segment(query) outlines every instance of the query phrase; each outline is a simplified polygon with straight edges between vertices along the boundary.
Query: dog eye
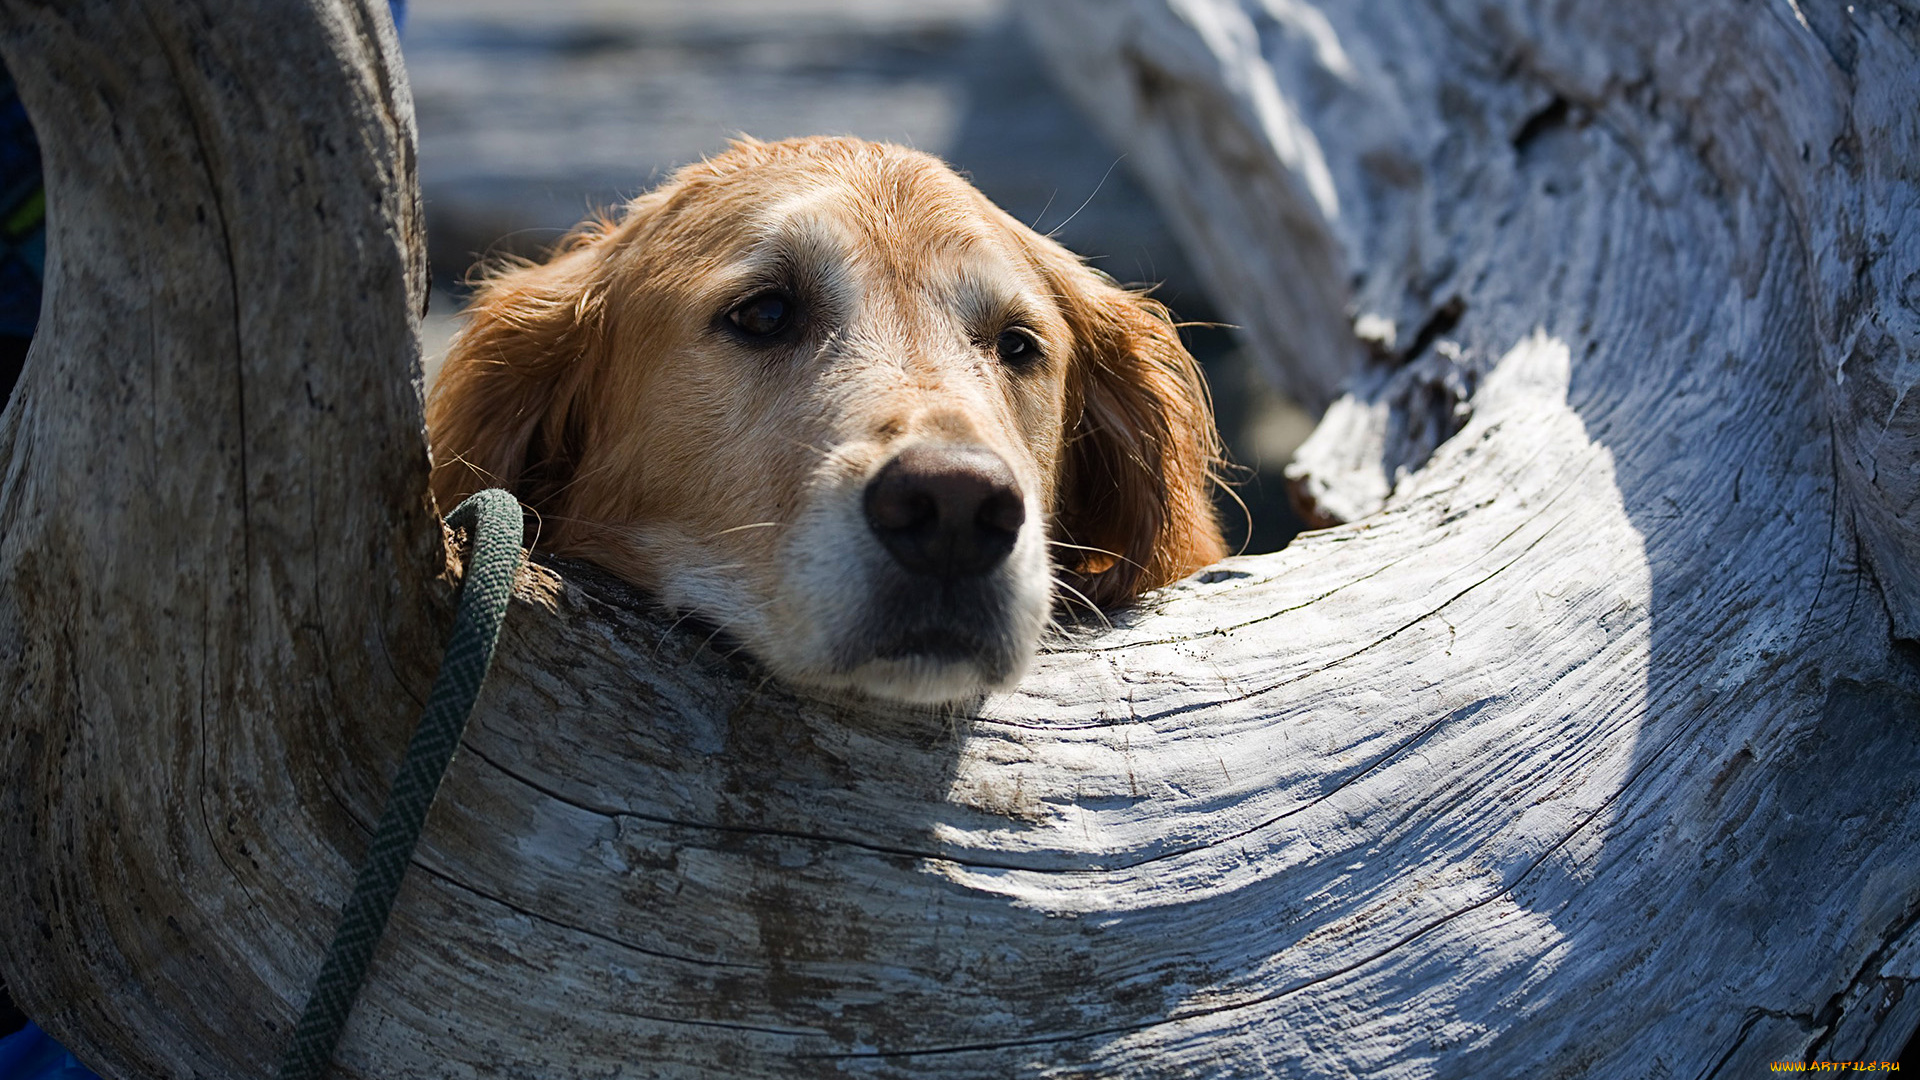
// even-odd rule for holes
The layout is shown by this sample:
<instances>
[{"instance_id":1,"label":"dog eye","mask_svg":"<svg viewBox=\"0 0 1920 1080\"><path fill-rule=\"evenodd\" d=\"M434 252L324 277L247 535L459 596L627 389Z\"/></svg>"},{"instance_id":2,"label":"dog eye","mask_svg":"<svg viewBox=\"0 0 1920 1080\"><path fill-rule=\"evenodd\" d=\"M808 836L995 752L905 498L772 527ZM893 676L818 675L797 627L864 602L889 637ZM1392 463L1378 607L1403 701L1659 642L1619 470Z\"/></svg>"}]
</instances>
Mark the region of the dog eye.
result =
<instances>
[{"instance_id":1,"label":"dog eye","mask_svg":"<svg viewBox=\"0 0 1920 1080\"><path fill-rule=\"evenodd\" d=\"M1040 358L1040 351L1037 344L1027 331L1015 327L1004 331L998 335L995 344L997 355L1001 361L1015 367L1026 367Z\"/></svg>"},{"instance_id":2,"label":"dog eye","mask_svg":"<svg viewBox=\"0 0 1920 1080\"><path fill-rule=\"evenodd\" d=\"M796 306L791 299L778 292L767 292L751 297L727 313L727 319L742 333L750 337L765 338L779 335L791 326Z\"/></svg>"}]
</instances>

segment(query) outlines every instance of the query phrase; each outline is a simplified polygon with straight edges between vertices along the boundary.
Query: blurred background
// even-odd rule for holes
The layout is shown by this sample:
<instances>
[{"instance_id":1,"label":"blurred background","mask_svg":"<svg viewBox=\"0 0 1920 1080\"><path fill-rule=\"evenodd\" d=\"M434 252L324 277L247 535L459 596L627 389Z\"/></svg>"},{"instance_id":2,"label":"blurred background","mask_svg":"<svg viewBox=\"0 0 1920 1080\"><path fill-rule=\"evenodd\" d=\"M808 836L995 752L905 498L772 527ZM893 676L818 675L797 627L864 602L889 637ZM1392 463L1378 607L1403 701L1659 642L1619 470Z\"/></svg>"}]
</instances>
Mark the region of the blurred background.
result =
<instances>
[{"instance_id":1,"label":"blurred background","mask_svg":"<svg viewBox=\"0 0 1920 1080\"><path fill-rule=\"evenodd\" d=\"M612 206L659 183L677 166L717 152L737 133L768 139L814 134L850 134L906 144L944 157L1012 215L1055 237L1124 283L1150 284L1181 320L1208 324L1218 319L1172 233L1114 148L1076 115L1003 0L546 0L410 0L402 41L420 126L420 167L435 285L427 327L429 378L457 324L465 276L481 254L503 251L536 256L595 207ZM1280 471L1312 427L1313 419L1266 386L1237 348L1230 328L1185 328L1188 346L1205 364L1247 512L1222 497L1230 543L1251 553L1279 549L1302 527L1289 508Z\"/></svg>"}]
</instances>

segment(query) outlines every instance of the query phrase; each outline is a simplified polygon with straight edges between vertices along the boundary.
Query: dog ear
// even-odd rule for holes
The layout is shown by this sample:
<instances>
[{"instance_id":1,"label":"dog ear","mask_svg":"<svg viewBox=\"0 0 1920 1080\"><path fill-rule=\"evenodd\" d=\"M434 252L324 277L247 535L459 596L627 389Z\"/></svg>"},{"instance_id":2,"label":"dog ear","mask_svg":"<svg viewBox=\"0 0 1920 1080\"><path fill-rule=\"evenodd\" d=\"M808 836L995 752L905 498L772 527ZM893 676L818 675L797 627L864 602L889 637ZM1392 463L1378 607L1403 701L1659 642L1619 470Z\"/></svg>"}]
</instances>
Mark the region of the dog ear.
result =
<instances>
[{"instance_id":1,"label":"dog ear","mask_svg":"<svg viewBox=\"0 0 1920 1080\"><path fill-rule=\"evenodd\" d=\"M452 343L428 403L427 421L433 458L432 490L441 508L449 509L474 491L503 486L531 508L546 509L571 481L585 443L584 410L576 407L593 374L604 333L603 245L608 242L604 225L594 223L567 237L547 263L512 262L483 272L467 311L467 321Z\"/></svg>"},{"instance_id":2,"label":"dog ear","mask_svg":"<svg viewBox=\"0 0 1920 1080\"><path fill-rule=\"evenodd\" d=\"M1065 582L1102 609L1174 581L1224 556L1225 545L1211 496L1223 457L1205 381L1196 361L1181 343L1165 305L1129 290L1075 261L1071 281L1058 282L1077 345L1069 377L1069 417L1078 416L1069 432L1053 524Z\"/></svg>"}]
</instances>

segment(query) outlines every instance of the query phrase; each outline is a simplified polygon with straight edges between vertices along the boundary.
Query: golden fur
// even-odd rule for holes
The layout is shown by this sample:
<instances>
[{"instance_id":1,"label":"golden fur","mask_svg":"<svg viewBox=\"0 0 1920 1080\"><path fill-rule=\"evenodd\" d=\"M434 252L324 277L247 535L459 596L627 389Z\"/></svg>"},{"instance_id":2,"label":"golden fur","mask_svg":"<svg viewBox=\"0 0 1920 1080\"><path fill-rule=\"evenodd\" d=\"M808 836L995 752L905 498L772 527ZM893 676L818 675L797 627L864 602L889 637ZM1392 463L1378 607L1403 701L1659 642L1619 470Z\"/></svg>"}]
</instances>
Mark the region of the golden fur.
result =
<instances>
[{"instance_id":1,"label":"golden fur","mask_svg":"<svg viewBox=\"0 0 1920 1080\"><path fill-rule=\"evenodd\" d=\"M434 493L444 508L483 486L506 486L537 514L541 548L590 560L725 628L785 678L912 701L953 701L1012 683L1034 650L1056 592L1110 608L1218 559L1224 548L1210 498L1219 446L1202 377L1160 304L1121 287L1000 210L933 156L845 137L765 143L744 140L632 202L614 219L584 223L542 263L504 265L484 275L430 399ZM902 573L875 541L861 510L862 490L904 446L980 447L1005 461L1027 513L1006 563L965 589ZM790 339L770 345L732 329L743 303L772 289L799 311ZM959 622L969 644L919 655L884 638ZM995 352L1009 331L1026 337L1040 358L1016 369Z\"/></svg>"}]
</instances>

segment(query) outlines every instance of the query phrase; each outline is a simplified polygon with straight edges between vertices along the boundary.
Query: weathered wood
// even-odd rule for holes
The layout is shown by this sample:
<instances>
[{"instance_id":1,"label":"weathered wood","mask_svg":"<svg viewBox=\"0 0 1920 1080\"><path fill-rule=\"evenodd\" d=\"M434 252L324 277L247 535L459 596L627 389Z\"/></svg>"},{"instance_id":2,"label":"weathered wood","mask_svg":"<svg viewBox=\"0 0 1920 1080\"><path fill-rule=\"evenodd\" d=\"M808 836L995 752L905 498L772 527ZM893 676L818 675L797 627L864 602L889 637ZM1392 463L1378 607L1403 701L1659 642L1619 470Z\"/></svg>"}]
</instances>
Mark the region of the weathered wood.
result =
<instances>
[{"instance_id":1,"label":"weathered wood","mask_svg":"<svg viewBox=\"0 0 1920 1080\"><path fill-rule=\"evenodd\" d=\"M587 568L550 564L530 575L340 1054L343 1076L866 1075L1743 1075L1778 1057L1887 1057L1920 1018L1920 862L1920 671L1891 628L1914 611L1893 561L1911 544L1913 339L1899 290L1914 271L1915 27L1907 8L1856 3L1860 28L1725 2L1542 15L1384 0L1348 6L1052 1L1032 13L1056 57L1137 139L1182 147L1185 174L1261 178L1207 188L1219 221L1260 222L1277 255L1209 228L1209 266L1246 302L1283 296L1331 352L1286 359L1295 385L1334 395L1348 266L1365 329L1406 362L1364 371L1333 408L1382 449L1314 479L1364 519L1219 568L1054 644L1028 683L965 717L794 696L726 647ZM421 289L406 91L381 17L337 2L257 10L0 4L0 45L48 142L52 300L27 376L0 425L0 686L10 710L0 755L0 966L26 1010L110 1077L263 1075L285 1036L434 663L447 609L441 535L428 514L413 327ZM1417 333L1458 295L1454 325Z\"/></svg>"},{"instance_id":2,"label":"weathered wood","mask_svg":"<svg viewBox=\"0 0 1920 1080\"><path fill-rule=\"evenodd\" d=\"M0 952L9 993L106 1076L265 1075L340 899L434 666L445 618L444 554L426 491L416 336L425 285L408 95L385 11L344 5L5 4L2 50L42 138L49 206L46 308L23 377L0 424L0 673L6 710Z\"/></svg>"},{"instance_id":3,"label":"weathered wood","mask_svg":"<svg viewBox=\"0 0 1920 1080\"><path fill-rule=\"evenodd\" d=\"M1907 765L1920 716L1911 644L1920 611L1915 500L1920 484L1920 197L1920 21L1911 5L1587 5L1545 12L1510 3L1258 4L1055 0L1027 13L1082 105L1129 145L1149 184L1210 250L1204 265L1255 298L1299 287L1269 272L1278 233L1219 228L1259 216L1311 223L1301 249L1340 253L1328 276L1354 285L1348 311L1374 358L1352 377L1289 472L1312 507L1339 521L1378 582L1439 561L1464 574L1443 540L1383 541L1438 501L1442 535L1465 529L1465 552L1500 552L1516 513L1540 514L1552 531L1481 586L1508 595L1516 625L1467 624L1445 608L1443 657L1394 638L1402 669L1373 671L1376 690L1410 710L1416 688L1487 686L1488 786L1435 778L1416 790L1458 798L1422 829L1513 800L1482 853L1544 820L1494 909L1517 900L1537 922L1476 934L1469 914L1380 960L1379 974L1342 973L1275 1014L1298 1026L1380 979L1393 990L1359 1008L1379 1038L1306 1040L1354 1071L1414 1072L1444 1046L1441 1072L1742 1075L1775 1058L1891 1056L1920 1018L1907 986L1916 902ZM1410 887L1370 859L1362 891L1403 903ZM1795 791L1826 776L1847 807ZM1551 677L1551 689L1512 681L1517 670ZM1274 367L1291 359L1255 332Z\"/></svg>"}]
</instances>

